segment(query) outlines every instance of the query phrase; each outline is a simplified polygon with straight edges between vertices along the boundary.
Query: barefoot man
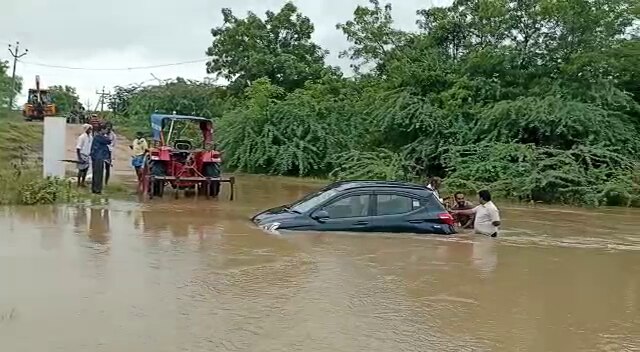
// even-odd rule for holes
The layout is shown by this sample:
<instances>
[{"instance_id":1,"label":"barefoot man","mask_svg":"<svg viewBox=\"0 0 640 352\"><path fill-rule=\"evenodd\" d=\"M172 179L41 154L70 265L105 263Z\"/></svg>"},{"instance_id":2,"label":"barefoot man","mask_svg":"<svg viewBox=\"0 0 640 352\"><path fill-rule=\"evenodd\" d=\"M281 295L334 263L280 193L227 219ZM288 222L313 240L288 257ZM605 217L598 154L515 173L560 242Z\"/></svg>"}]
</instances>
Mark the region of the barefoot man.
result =
<instances>
[{"instance_id":1,"label":"barefoot man","mask_svg":"<svg viewBox=\"0 0 640 352\"><path fill-rule=\"evenodd\" d=\"M88 170L90 166L90 161L91 147L93 138L92 133L92 126L88 124L83 124L83 132L77 139L76 149L77 159L77 166L78 170L77 183L78 187L84 187Z\"/></svg>"},{"instance_id":2,"label":"barefoot man","mask_svg":"<svg viewBox=\"0 0 640 352\"><path fill-rule=\"evenodd\" d=\"M92 178L92 193L101 195L103 186L104 169L105 163L110 159L110 154L108 146L112 141L106 136L107 130L102 126L94 133L90 156L93 171Z\"/></svg>"},{"instance_id":3,"label":"barefoot man","mask_svg":"<svg viewBox=\"0 0 640 352\"><path fill-rule=\"evenodd\" d=\"M138 131L136 134L136 139L131 143L133 144L129 146L132 151L132 159L131 163L135 170L135 171L139 181L141 177L141 168L143 167L144 157L148 150L148 145L143 133Z\"/></svg>"},{"instance_id":4,"label":"barefoot man","mask_svg":"<svg viewBox=\"0 0 640 352\"><path fill-rule=\"evenodd\" d=\"M117 136L113 130L113 126L111 122L106 122L105 127L107 131L106 135L112 142L108 145L109 153L109 159L105 164L105 177L104 182L105 186L108 185L109 179L110 181L111 170L113 166L115 158L114 153L117 140Z\"/></svg>"}]
</instances>

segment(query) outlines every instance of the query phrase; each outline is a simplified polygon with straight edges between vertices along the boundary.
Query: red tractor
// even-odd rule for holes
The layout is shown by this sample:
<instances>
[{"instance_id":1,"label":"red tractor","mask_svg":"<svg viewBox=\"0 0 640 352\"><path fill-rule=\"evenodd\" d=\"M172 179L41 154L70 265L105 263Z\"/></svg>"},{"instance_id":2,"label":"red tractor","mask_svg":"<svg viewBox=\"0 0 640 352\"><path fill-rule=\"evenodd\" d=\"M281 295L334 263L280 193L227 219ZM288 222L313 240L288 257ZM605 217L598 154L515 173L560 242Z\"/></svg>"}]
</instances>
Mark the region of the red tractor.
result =
<instances>
[{"instance_id":1,"label":"red tractor","mask_svg":"<svg viewBox=\"0 0 640 352\"><path fill-rule=\"evenodd\" d=\"M221 183L230 183L230 199L233 201L235 178L221 178L221 153L212 147L212 122L208 119L200 117L175 115L152 114L150 119L153 135L153 141L148 154L146 153L138 188L140 193L150 198L163 196L164 188L169 184L174 190L174 195L178 198L179 190L194 191L198 194L204 193L208 197L216 197L220 194ZM199 145L194 144L194 140L200 140Z\"/></svg>"}]
</instances>

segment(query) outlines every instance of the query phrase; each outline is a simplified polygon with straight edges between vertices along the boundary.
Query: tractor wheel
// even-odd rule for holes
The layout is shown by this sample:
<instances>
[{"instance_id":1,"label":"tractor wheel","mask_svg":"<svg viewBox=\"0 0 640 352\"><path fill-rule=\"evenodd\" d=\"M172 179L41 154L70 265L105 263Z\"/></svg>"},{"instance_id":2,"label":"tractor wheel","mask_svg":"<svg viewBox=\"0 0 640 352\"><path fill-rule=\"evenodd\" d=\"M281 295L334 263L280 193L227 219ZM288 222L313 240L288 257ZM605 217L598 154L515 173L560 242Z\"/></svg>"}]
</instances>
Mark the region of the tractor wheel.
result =
<instances>
[{"instance_id":1,"label":"tractor wheel","mask_svg":"<svg viewBox=\"0 0 640 352\"><path fill-rule=\"evenodd\" d=\"M203 175L206 177L219 178L221 174L220 165L219 163L208 163L203 166ZM209 186L209 192L208 196L212 197L216 197L219 195L221 186L219 181L211 181L211 183Z\"/></svg>"},{"instance_id":2,"label":"tractor wheel","mask_svg":"<svg viewBox=\"0 0 640 352\"><path fill-rule=\"evenodd\" d=\"M157 177L161 177L166 176L166 167L165 163L161 162L152 162L150 169L151 175ZM162 197L164 192L164 180L156 180L150 185L151 187L150 192L155 196Z\"/></svg>"}]
</instances>

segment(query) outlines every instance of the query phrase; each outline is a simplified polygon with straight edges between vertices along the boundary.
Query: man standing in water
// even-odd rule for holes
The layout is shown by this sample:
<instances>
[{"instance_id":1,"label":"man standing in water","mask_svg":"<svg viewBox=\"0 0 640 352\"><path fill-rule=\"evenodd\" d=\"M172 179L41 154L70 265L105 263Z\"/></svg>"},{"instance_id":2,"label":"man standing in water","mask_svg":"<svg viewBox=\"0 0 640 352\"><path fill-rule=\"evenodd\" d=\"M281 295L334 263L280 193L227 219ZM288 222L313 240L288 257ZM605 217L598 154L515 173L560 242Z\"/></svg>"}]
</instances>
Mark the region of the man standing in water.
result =
<instances>
[{"instance_id":1,"label":"man standing in water","mask_svg":"<svg viewBox=\"0 0 640 352\"><path fill-rule=\"evenodd\" d=\"M113 130L113 126L111 122L106 122L105 125L106 131L107 129L106 135L110 140L112 142L108 145L109 153L109 159L105 163L105 175L104 184L107 186L110 178L110 171L113 165L115 158L114 153L116 141L117 137Z\"/></svg>"},{"instance_id":2,"label":"man standing in water","mask_svg":"<svg viewBox=\"0 0 640 352\"><path fill-rule=\"evenodd\" d=\"M477 206L472 209L464 210L452 210L452 214L475 215L474 224L474 232L477 233L493 237L497 237L498 232L501 222L498 208L494 204L491 199L491 193L487 190L482 190L478 192L480 205Z\"/></svg>"},{"instance_id":3,"label":"man standing in water","mask_svg":"<svg viewBox=\"0 0 640 352\"><path fill-rule=\"evenodd\" d=\"M442 179L439 177L432 177L427 184L426 187L432 191L438 200L442 203L443 201L439 194L439 190L442 184Z\"/></svg>"},{"instance_id":4,"label":"man standing in water","mask_svg":"<svg viewBox=\"0 0 640 352\"><path fill-rule=\"evenodd\" d=\"M457 192L454 196L454 203L451 209L452 211L461 210L470 210L474 208L473 204L465 199L465 195L461 192ZM460 228L466 229L473 228L474 219L474 215L469 215L458 213L454 215L455 222L459 223Z\"/></svg>"},{"instance_id":5,"label":"man standing in water","mask_svg":"<svg viewBox=\"0 0 640 352\"><path fill-rule=\"evenodd\" d=\"M131 163L135 170L135 171L139 181L141 177L141 168L143 167L144 157L148 150L148 145L143 133L138 131L136 134L136 139L131 143L133 144L129 146L132 151L132 159Z\"/></svg>"},{"instance_id":6,"label":"man standing in water","mask_svg":"<svg viewBox=\"0 0 640 352\"><path fill-rule=\"evenodd\" d=\"M92 179L92 193L97 194L101 194L103 186L104 167L106 162L109 160L110 156L108 145L112 142L106 135L106 129L100 126L94 135L91 147L91 158L93 170Z\"/></svg>"},{"instance_id":7,"label":"man standing in water","mask_svg":"<svg viewBox=\"0 0 640 352\"><path fill-rule=\"evenodd\" d=\"M90 157L93 138L92 133L92 127L88 124L83 124L83 133L78 137L76 147L78 175L77 178L77 187L84 187L88 170L90 166Z\"/></svg>"}]
</instances>

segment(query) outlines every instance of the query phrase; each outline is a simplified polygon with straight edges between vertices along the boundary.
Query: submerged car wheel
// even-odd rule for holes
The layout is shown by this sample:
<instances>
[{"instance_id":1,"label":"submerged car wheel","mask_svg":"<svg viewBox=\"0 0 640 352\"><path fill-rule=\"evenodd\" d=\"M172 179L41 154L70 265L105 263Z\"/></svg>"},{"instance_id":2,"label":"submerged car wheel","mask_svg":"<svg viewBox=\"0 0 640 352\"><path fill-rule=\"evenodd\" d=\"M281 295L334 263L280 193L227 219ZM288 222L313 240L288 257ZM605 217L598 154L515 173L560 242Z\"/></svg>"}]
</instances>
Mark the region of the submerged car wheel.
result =
<instances>
[{"instance_id":1,"label":"submerged car wheel","mask_svg":"<svg viewBox=\"0 0 640 352\"><path fill-rule=\"evenodd\" d=\"M203 166L203 176L215 178L219 178L221 174L220 163L208 163ZM210 197L216 197L219 195L221 186L219 181L211 181L208 192Z\"/></svg>"}]
</instances>

